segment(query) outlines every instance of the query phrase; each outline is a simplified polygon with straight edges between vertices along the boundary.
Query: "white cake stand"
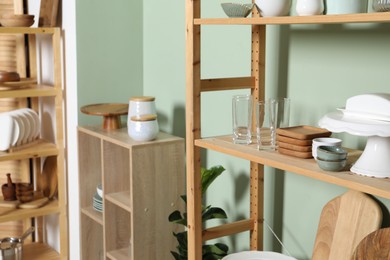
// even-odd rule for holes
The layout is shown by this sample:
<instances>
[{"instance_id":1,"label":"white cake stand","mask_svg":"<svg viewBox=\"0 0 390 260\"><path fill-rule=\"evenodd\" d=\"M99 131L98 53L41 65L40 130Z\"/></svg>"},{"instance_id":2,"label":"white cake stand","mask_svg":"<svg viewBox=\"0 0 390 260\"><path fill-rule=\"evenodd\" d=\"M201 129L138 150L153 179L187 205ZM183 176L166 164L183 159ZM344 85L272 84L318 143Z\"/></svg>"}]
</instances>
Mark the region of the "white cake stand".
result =
<instances>
[{"instance_id":1,"label":"white cake stand","mask_svg":"<svg viewBox=\"0 0 390 260\"><path fill-rule=\"evenodd\" d=\"M368 138L365 149L360 157L352 167L351 172L362 175L380 178L390 178L390 122L345 115L342 111L336 111L328 114L319 120L319 126L333 132L339 133L340 132L346 132L353 135L369 137Z\"/></svg>"}]
</instances>

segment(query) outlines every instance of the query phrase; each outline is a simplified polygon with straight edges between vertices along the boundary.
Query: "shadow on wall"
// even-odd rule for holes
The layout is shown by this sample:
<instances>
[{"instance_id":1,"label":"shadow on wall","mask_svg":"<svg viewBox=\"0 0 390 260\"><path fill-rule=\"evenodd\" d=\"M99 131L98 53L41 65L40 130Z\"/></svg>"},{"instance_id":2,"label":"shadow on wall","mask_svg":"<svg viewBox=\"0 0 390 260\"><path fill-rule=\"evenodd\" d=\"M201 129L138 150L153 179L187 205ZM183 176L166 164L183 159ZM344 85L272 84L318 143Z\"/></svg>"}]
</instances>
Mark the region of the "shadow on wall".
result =
<instances>
[{"instance_id":1,"label":"shadow on wall","mask_svg":"<svg viewBox=\"0 0 390 260\"><path fill-rule=\"evenodd\" d=\"M175 136L185 138L185 132L186 128L185 119L185 107L181 105L176 105L174 108L173 113L172 120L172 126L168 125L170 124L168 116L166 114L158 112L158 120L160 128L161 131L168 132ZM171 129L170 131L168 130Z\"/></svg>"}]
</instances>

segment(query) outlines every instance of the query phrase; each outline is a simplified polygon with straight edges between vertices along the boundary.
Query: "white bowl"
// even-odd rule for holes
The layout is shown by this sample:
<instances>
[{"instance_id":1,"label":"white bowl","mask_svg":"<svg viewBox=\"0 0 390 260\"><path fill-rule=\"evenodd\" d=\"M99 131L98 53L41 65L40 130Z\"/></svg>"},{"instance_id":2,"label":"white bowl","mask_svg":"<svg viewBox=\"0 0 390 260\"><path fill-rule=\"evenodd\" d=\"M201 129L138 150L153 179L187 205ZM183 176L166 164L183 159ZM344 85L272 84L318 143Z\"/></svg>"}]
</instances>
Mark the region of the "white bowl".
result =
<instances>
[{"instance_id":1,"label":"white bowl","mask_svg":"<svg viewBox=\"0 0 390 260\"><path fill-rule=\"evenodd\" d=\"M288 15L291 7L291 0L256 0L255 2L259 12L262 17L285 16Z\"/></svg>"},{"instance_id":2,"label":"white bowl","mask_svg":"<svg viewBox=\"0 0 390 260\"><path fill-rule=\"evenodd\" d=\"M312 144L312 154L315 159L317 158L317 148L320 146L341 146L342 142L342 140L337 138L325 137L321 137L323 138L317 138L313 139Z\"/></svg>"},{"instance_id":3,"label":"white bowl","mask_svg":"<svg viewBox=\"0 0 390 260\"><path fill-rule=\"evenodd\" d=\"M138 117L134 116L129 119L128 124L128 135L133 139L137 141L149 141L153 140L157 137L159 130L158 124L157 122L156 115L145 115Z\"/></svg>"},{"instance_id":4,"label":"white bowl","mask_svg":"<svg viewBox=\"0 0 390 260\"><path fill-rule=\"evenodd\" d=\"M98 184L96 188L98 196L99 195L102 199L103 195L102 184Z\"/></svg>"}]
</instances>

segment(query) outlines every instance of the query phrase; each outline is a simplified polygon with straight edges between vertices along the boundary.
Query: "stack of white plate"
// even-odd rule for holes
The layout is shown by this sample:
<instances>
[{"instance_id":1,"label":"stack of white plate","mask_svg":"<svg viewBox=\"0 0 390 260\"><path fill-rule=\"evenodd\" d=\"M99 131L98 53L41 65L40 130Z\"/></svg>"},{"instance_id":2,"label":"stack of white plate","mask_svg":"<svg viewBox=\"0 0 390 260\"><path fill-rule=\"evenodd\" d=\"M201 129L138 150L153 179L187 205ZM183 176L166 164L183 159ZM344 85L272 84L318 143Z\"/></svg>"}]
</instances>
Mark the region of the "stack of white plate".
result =
<instances>
[{"instance_id":1,"label":"stack of white plate","mask_svg":"<svg viewBox=\"0 0 390 260\"><path fill-rule=\"evenodd\" d=\"M93 197L93 207L96 211L103 212L103 203L102 196L101 198L97 192L96 192Z\"/></svg>"},{"instance_id":2,"label":"stack of white plate","mask_svg":"<svg viewBox=\"0 0 390 260\"><path fill-rule=\"evenodd\" d=\"M33 110L29 108L23 108L6 112L0 113L0 123L2 130L0 133L0 151L5 151L12 147L13 147L29 143L38 138L40 133L40 120L38 114Z\"/></svg>"}]
</instances>

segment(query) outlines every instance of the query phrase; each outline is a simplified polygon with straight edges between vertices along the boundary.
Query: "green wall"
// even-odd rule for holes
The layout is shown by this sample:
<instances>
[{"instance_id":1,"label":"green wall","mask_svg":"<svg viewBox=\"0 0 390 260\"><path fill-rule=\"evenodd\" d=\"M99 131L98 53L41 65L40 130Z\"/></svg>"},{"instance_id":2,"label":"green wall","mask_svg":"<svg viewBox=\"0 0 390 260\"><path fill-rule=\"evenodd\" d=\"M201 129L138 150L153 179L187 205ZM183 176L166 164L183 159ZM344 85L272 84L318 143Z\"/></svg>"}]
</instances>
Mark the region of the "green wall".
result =
<instances>
[{"instance_id":1,"label":"green wall","mask_svg":"<svg viewBox=\"0 0 390 260\"><path fill-rule=\"evenodd\" d=\"M105 1L82 0L76 2L77 36L78 103L78 107L91 104L100 103L110 103L114 102L127 103L131 96L143 95L143 62L142 1L129 1L125 0ZM85 115L79 112L79 120L81 124L98 124L103 120L99 117ZM127 120L123 116L121 120Z\"/></svg>"},{"instance_id":2,"label":"green wall","mask_svg":"<svg viewBox=\"0 0 390 260\"><path fill-rule=\"evenodd\" d=\"M94 22L78 14L78 29L79 105L101 101L126 101L129 96L142 93L155 96L161 130L184 137L185 133L185 1L146 0L137 4L124 1L115 1L114 6L102 6L100 12L110 12L115 18L119 14L118 26L124 33L112 32L116 27L101 21L102 27L94 28ZM266 84L268 97L285 96L291 97L291 125L303 124L316 125L322 115L344 105L348 97L362 93L388 91L387 74L390 67L390 25L376 25L277 26L267 26L267 58ZM265 219L282 239L287 249L298 259L310 259L320 212L326 202L346 190L340 187L324 183L290 173L279 172L266 167L265 186ZM202 31L202 78L243 76L250 75L250 26L203 26ZM248 192L248 162L208 151L204 155L204 166L223 165L227 170L215 182L207 195L207 203L226 209L230 222L248 216L249 201ZM204 137L231 133L231 95L247 91L231 91L222 93L202 93L202 131ZM202 12L203 17L225 17L218 1L203 1ZM232 251L247 250L248 233L221 239L230 245ZM92 80L91 76L96 75L95 70L101 68L99 64L116 75L118 67L123 74L119 79L113 75L109 83L116 82L109 87L100 79ZM346 146L353 148L363 148L366 140L346 134L339 134ZM282 250L266 228L266 250ZM88 9L88 4L78 2L78 11ZM109 32L115 40L107 39L107 35L100 35L100 31ZM114 49L118 55L99 56ZM129 5L137 5L137 11L142 9L143 14L135 12ZM390 208L390 201L382 200L386 208ZM97 19L99 11L91 11L93 16ZM384 224L389 225L388 212ZM141 24L134 27L134 19ZM83 116L79 121L87 121ZM93 29L93 38L89 35ZM98 60L91 63L90 59Z\"/></svg>"}]
</instances>

